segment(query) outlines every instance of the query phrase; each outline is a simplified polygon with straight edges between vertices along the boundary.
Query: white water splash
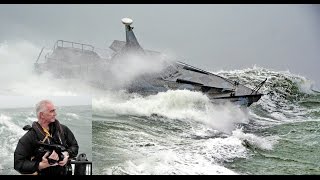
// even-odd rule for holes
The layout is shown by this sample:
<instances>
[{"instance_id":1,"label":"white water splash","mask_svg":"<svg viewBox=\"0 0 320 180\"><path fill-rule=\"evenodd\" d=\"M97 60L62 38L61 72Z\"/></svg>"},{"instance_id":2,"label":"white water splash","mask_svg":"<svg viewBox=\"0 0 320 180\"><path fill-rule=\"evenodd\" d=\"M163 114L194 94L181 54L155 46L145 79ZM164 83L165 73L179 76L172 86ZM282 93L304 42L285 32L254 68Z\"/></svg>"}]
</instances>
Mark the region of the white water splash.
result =
<instances>
[{"instance_id":1,"label":"white water splash","mask_svg":"<svg viewBox=\"0 0 320 180\"><path fill-rule=\"evenodd\" d=\"M66 113L66 116L68 116L74 119L78 119L77 120L79 119L79 115L72 113Z\"/></svg>"},{"instance_id":2,"label":"white water splash","mask_svg":"<svg viewBox=\"0 0 320 180\"><path fill-rule=\"evenodd\" d=\"M97 98L93 100L93 109L96 113L105 114L130 115L145 116L150 116L154 114L166 117L170 119L192 120L207 124L211 127L230 134L235 127L235 124L240 123L247 123L248 121L246 113L236 106L231 104L219 105L213 105L208 98L208 97L198 92L193 92L186 90L179 90L171 91L170 91L158 93L159 94L145 97L137 96L130 97L122 94L116 94L107 95L102 98Z\"/></svg>"},{"instance_id":3,"label":"white water splash","mask_svg":"<svg viewBox=\"0 0 320 180\"><path fill-rule=\"evenodd\" d=\"M23 135L24 133L24 132L21 127L17 126L13 121L12 118L3 114L0 114L0 122L1 128L5 128L7 131L12 132L18 135Z\"/></svg>"},{"instance_id":4,"label":"white water splash","mask_svg":"<svg viewBox=\"0 0 320 180\"><path fill-rule=\"evenodd\" d=\"M180 154L175 152L171 150L166 150L150 156L143 158L135 160L130 160L125 162L118 166L103 169L105 174L129 174L133 175L137 174L148 175L176 175L180 174L185 175L199 175L203 174L210 175L223 175L227 174L232 175L236 174L236 173L224 167L213 163L207 160L202 156L198 154Z\"/></svg>"},{"instance_id":5,"label":"white water splash","mask_svg":"<svg viewBox=\"0 0 320 180\"><path fill-rule=\"evenodd\" d=\"M248 133L245 133L241 130L243 129L236 129L236 130L232 132L234 136L238 138L243 141L243 140L247 140L250 144L251 145L260 149L267 150L272 150L274 145L277 143L278 143L279 138L280 137L276 136L260 137L256 135Z\"/></svg>"}]
</instances>

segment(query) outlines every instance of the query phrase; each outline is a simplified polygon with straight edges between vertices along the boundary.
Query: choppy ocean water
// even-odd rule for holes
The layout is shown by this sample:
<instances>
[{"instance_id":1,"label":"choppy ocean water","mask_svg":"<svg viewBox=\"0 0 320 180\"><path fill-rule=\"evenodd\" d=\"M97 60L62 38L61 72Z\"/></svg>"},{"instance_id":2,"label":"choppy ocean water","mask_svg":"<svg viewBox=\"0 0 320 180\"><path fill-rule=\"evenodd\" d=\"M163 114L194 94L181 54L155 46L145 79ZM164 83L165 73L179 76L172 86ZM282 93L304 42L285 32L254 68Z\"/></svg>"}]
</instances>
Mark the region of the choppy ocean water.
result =
<instances>
[{"instance_id":1,"label":"choppy ocean water","mask_svg":"<svg viewBox=\"0 0 320 180\"><path fill-rule=\"evenodd\" d=\"M210 104L205 96L194 92L186 91L171 91L144 98L137 96L131 96L124 94L113 94L93 101L93 158L96 165L94 172L98 174L320 174L320 160L318 154L320 150L319 138L320 134L320 95L310 90L307 78L284 72L278 72L254 67L246 70L218 72L222 75L241 82L252 87L267 76L269 80L261 90L265 94L259 102L244 110L236 106L230 105L221 106Z\"/></svg>"},{"instance_id":2,"label":"choppy ocean water","mask_svg":"<svg viewBox=\"0 0 320 180\"><path fill-rule=\"evenodd\" d=\"M211 104L206 96L199 93L183 90L168 92L146 97L120 92L104 91L90 87L83 83L75 80L53 79L49 73L37 77L31 69L40 49L27 42L20 42L15 44L1 43L0 48L1 69L0 73L0 95L33 95L76 96L84 94L93 95L92 117L88 123L88 127L92 127L92 131L81 126L76 117L82 117L77 110L59 114L74 120L64 122L76 127L75 132L79 133L78 138L89 138L81 144L85 152L92 150L93 174L320 174L318 152L320 152L319 140L320 94L311 90L312 82L305 77L286 72L272 70L258 67L254 67L233 71L227 71L215 72L221 75L238 81L246 86L254 87L266 78L269 78L260 91L265 94L258 102L246 109L229 104L222 106ZM13 164L13 152L18 139L24 132L21 128L26 124L30 124L35 118L32 109L20 109L14 112L1 109L0 122L1 147L0 156L2 160L0 164L1 174L17 174L12 168Z\"/></svg>"}]
</instances>

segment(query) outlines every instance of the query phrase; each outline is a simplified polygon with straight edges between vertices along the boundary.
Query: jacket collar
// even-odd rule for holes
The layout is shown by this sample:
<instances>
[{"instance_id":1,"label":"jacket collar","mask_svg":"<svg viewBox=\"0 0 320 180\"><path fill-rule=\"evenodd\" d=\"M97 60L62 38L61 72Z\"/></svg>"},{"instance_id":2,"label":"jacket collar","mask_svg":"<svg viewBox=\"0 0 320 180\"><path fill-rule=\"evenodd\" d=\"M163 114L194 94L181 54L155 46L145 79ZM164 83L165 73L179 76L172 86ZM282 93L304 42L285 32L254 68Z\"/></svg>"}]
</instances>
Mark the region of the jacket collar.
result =
<instances>
[{"instance_id":1,"label":"jacket collar","mask_svg":"<svg viewBox=\"0 0 320 180\"><path fill-rule=\"evenodd\" d=\"M36 133L37 137L39 141L44 141L44 143L53 144L57 144L64 145L64 143L62 139L63 135L63 130L59 121L56 118L55 122L49 124L49 131L52 135L52 137L47 137L46 139L46 134L41 126L38 122L34 122L32 123L32 127Z\"/></svg>"}]
</instances>

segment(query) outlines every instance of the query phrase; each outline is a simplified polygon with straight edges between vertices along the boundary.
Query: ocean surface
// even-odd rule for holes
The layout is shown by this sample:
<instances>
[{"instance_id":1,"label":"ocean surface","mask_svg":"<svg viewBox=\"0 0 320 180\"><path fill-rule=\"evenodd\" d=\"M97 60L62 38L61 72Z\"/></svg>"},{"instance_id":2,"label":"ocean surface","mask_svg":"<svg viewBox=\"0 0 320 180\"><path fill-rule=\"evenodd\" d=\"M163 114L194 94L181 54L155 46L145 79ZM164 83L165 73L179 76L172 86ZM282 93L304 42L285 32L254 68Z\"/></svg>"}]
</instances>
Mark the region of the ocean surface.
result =
<instances>
[{"instance_id":1,"label":"ocean surface","mask_svg":"<svg viewBox=\"0 0 320 180\"><path fill-rule=\"evenodd\" d=\"M23 136L27 132L22 129L25 125L31 125L33 121L37 121L35 109L31 107L32 108L20 108L0 109L0 147L1 145L0 156L1 159L0 164L0 174L6 175L15 175L20 174L13 169L14 151L18 142L19 138ZM92 106L62 106L57 108L57 118L61 124L68 126L75 136L79 145L79 153L86 153L88 160L92 161Z\"/></svg>"},{"instance_id":2,"label":"ocean surface","mask_svg":"<svg viewBox=\"0 0 320 180\"><path fill-rule=\"evenodd\" d=\"M311 90L313 82L306 77L294 74L289 71L278 71L255 66L232 71L225 71L213 72L223 76L235 80L249 87L253 88L266 78L267 82L259 91L265 95L257 102L253 104L248 108L242 108L231 104L219 105L212 104L206 96L200 93L183 90L171 91L145 97L120 91L115 92L96 89L76 80L54 79L50 74L46 73L40 76L33 74L33 65L41 49L28 42L5 42L0 44L0 95L38 95L67 96L92 95L92 119L89 114L91 107L84 107L84 113L78 108L72 109L62 109L58 111L61 121L73 127L80 144L80 152L86 152L93 161L93 174L268 174L320 174L320 94ZM13 152L18 139L25 132L20 128L36 119L32 109L16 109L6 110L0 109L0 141L1 145L0 156L0 174L17 174L12 168L13 164ZM90 155L92 146L92 157Z\"/></svg>"},{"instance_id":3,"label":"ocean surface","mask_svg":"<svg viewBox=\"0 0 320 180\"><path fill-rule=\"evenodd\" d=\"M269 174L283 175L292 174L320 174L320 159L319 155L320 149L320 94L313 92L310 88L309 82L306 78L286 72L278 72L256 67L234 71L222 71L217 73L221 75L238 81L252 88L265 78L269 79L260 91L265 94L259 101L248 108L242 108L229 104L221 106L211 104L206 96L198 93L183 90L166 92L144 98L120 93L93 100L93 160L95 164L94 173L99 174L232 174L256 174L260 175Z\"/></svg>"}]
</instances>

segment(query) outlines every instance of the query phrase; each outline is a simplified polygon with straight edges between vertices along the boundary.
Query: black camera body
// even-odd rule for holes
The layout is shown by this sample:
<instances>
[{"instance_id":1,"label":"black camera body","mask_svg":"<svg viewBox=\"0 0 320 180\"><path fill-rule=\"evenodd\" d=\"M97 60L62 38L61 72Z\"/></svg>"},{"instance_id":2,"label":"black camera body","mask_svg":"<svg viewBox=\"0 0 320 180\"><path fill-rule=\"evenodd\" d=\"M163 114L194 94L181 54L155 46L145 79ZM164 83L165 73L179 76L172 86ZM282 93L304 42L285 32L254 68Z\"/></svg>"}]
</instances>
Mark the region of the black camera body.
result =
<instances>
[{"instance_id":1,"label":"black camera body","mask_svg":"<svg viewBox=\"0 0 320 180\"><path fill-rule=\"evenodd\" d=\"M64 155L61 153L57 153L59 158L59 160L49 159L51 158L47 157L48 162L51 166L52 165L59 162L60 160L61 162L64 158ZM49 156L50 156L53 151L51 151L50 153L49 151Z\"/></svg>"},{"instance_id":2,"label":"black camera body","mask_svg":"<svg viewBox=\"0 0 320 180\"><path fill-rule=\"evenodd\" d=\"M49 152L49 154L47 158L48 159L48 163L51 165L63 160L64 159L64 155L61 153L64 151L66 151L66 148L63 146L56 144L48 144L40 142L38 142L38 143L40 147L39 146L39 151L42 156L41 155L41 159L43 155L47 152ZM55 160L48 158L52 153L54 151L58 154L59 160Z\"/></svg>"}]
</instances>

